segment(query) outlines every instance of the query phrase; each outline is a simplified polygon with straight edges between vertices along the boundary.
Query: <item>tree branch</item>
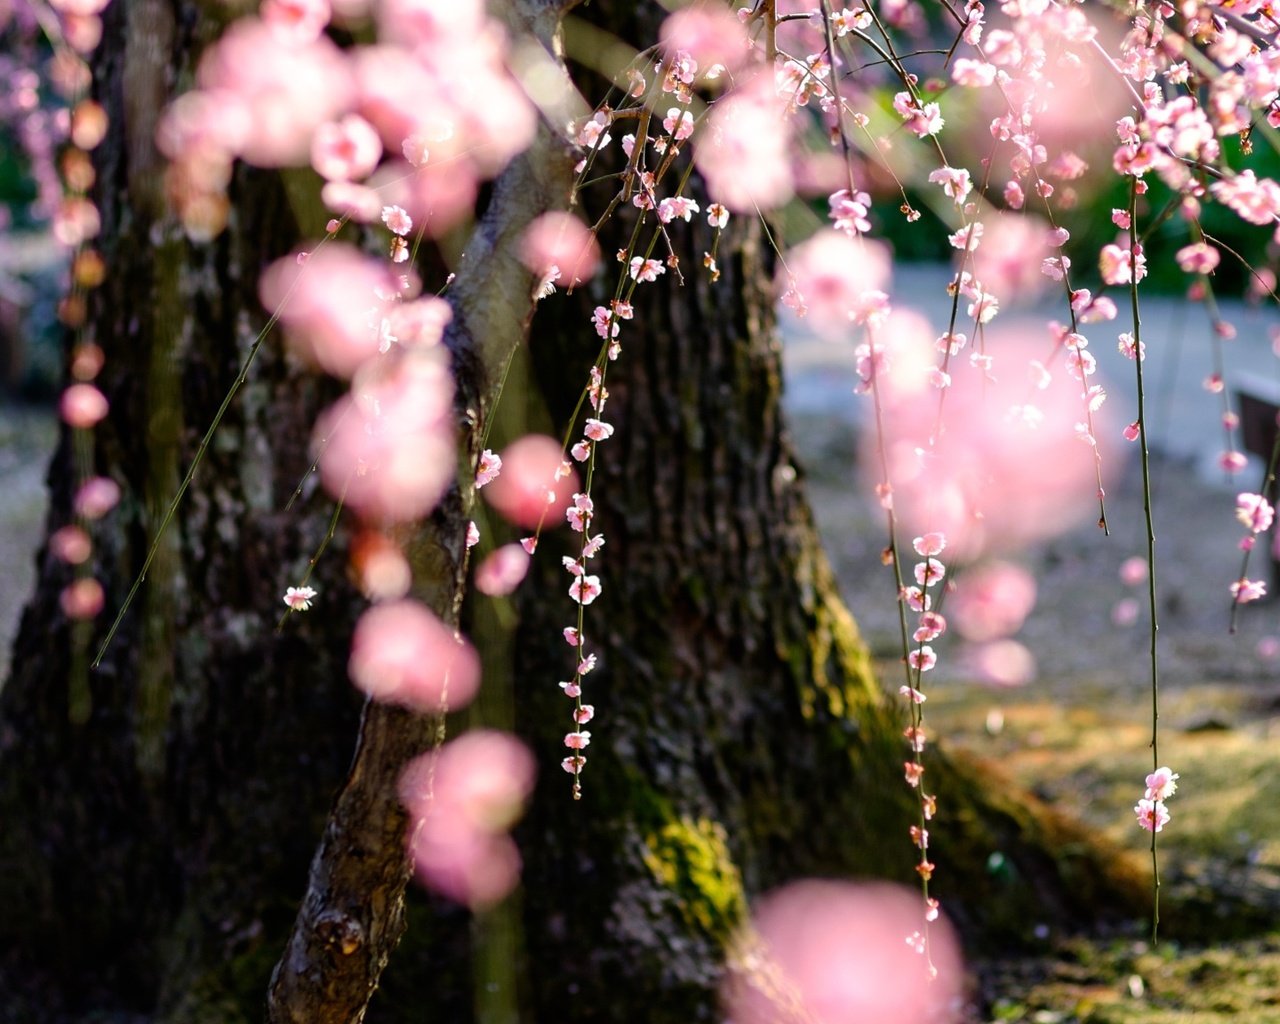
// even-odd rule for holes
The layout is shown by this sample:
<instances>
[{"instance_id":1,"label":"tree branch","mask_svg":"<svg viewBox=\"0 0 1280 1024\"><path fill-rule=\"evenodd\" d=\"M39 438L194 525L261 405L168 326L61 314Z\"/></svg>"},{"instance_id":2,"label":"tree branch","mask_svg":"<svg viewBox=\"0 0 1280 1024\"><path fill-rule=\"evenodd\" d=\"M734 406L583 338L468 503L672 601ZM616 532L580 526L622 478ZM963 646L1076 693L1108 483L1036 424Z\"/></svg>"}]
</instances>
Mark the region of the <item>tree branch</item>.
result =
<instances>
[{"instance_id":1,"label":"tree branch","mask_svg":"<svg viewBox=\"0 0 1280 1024\"><path fill-rule=\"evenodd\" d=\"M437 742L444 728L437 718L374 702L366 704L350 774L337 799L310 869L308 887L285 950L273 974L268 997L269 1024L355 1024L361 1020L392 951L404 932L404 892L412 871L405 850L406 816L397 799L397 781L405 763ZM572 182L571 158L562 138L563 124L543 122L534 145L506 169L495 182L492 199L471 239L449 295L455 317L446 340L453 355L457 392L455 403L466 463L475 465L483 426L507 361L524 337L533 313L531 273L518 261L518 238L533 218L546 210L565 207ZM450 492L422 529L414 559L416 592L446 623L457 624L465 576L465 533L474 490L467 479ZM563 71L558 36L561 16L572 4L557 0L510 0L500 6L515 46L528 47L534 40Z\"/></svg>"}]
</instances>

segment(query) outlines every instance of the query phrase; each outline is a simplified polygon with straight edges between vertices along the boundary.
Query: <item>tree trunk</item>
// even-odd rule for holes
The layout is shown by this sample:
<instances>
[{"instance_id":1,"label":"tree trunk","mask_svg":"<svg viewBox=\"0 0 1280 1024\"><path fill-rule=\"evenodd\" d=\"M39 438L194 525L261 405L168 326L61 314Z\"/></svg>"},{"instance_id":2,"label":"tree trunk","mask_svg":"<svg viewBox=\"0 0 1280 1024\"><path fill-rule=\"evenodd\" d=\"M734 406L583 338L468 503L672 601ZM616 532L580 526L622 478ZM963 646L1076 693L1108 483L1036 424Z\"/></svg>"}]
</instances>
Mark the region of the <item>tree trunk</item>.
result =
<instances>
[{"instance_id":1,"label":"tree trunk","mask_svg":"<svg viewBox=\"0 0 1280 1024\"><path fill-rule=\"evenodd\" d=\"M281 596L325 536L332 507L318 495L287 515L279 510L308 469L307 434L330 389L265 346L168 533L143 592L96 673L85 662L122 599L205 428L235 378L259 324L256 275L320 216L300 176L238 173L231 227L211 246L190 246L161 206L153 120L195 50L196 8L168 0L119 0L108 10L97 88L117 127L99 154L104 256L111 271L91 310L91 337L104 347L111 414L95 433L95 468L119 482L125 498L94 534L108 606L94 630L73 627L57 604L68 571L43 550L39 588L25 614L0 712L0 987L8 997L0 1021L88 1020L91 1013L187 1024L257 1020L307 884L307 866L351 757L360 707L344 671L356 600L343 580L343 528L318 572L321 607L275 631ZM469 925L465 915L422 900L369 1020L467 1019L473 1003L467 977L506 954L528 1020L711 1020L724 943L754 895L785 879L806 874L913 877L900 716L883 698L819 545L780 414L781 381L765 253L758 228L738 221L720 249L724 278L714 286L696 271L710 240L704 223L675 236L687 282L647 287L609 382L615 438L603 447L596 491L605 595L588 610L588 634L602 661L588 682L599 715L579 803L558 767L569 709L556 683L572 670L560 632L573 610L551 537L539 555L545 578L527 583L519 641L516 722L545 765L533 810L518 832L526 867L522 910ZM971 934L1019 935L1030 921L1082 922L1107 901L1124 911L1138 903L1122 860L1108 861L1079 832L960 761L929 752L927 777L939 796L937 894ZM543 309L529 347L552 417L563 426L597 345L585 295ZM50 473L52 530L70 520L72 439L64 435ZM486 385L479 366L465 366L464 396L478 400ZM398 857L398 820L383 802L385 842ZM1000 849L1013 870L993 877L985 859ZM323 846L312 865L312 892L330 864Z\"/></svg>"},{"instance_id":2,"label":"tree trunk","mask_svg":"<svg viewBox=\"0 0 1280 1024\"><path fill-rule=\"evenodd\" d=\"M34 983L34 1004L9 1003L0 1018L39 1021L88 1007L190 1021L252 1019L258 1015L268 973L302 894L307 861L348 761L360 704L344 672L354 605L343 578L343 529L314 579L326 600L323 617L294 616L278 635L282 588L296 581L327 531L332 508L308 478L310 424L335 392L333 386L292 364L277 343L265 345L167 534L144 587L97 671L87 670L209 422L233 383L263 320L256 295L259 270L301 238L300 219L323 218L315 195L289 190L281 175L242 170L232 185L232 226L211 245L191 245L164 206L161 159L152 146L157 116L192 63L212 26L196 5L166 0L121 0L107 8L95 86L114 127L96 154L106 284L92 296L87 336L106 352L101 384L112 409L93 434L93 469L120 484L123 500L93 531L96 569L108 599L93 627L68 622L57 599L71 572L45 549L38 554L39 586L23 617L9 679L0 695L0 938L6 995ZM73 439L64 429L50 472L50 532L72 520ZM284 503L302 479L307 499L285 514ZM183 1009L208 1004L210 1016Z\"/></svg>"},{"instance_id":3,"label":"tree trunk","mask_svg":"<svg viewBox=\"0 0 1280 1024\"><path fill-rule=\"evenodd\" d=\"M722 279L713 285L699 268L713 236L703 219L671 233L686 283L671 272L637 291L634 321L623 324L621 357L608 370L608 420L617 431L599 450L593 498L605 545L596 559L604 593L586 610L587 647L601 655L582 696L596 707L581 802L570 799L570 779L557 767L572 708L556 684L573 673L574 654L560 634L577 616L558 557L577 547L551 548L536 584L526 584L520 638L517 719L539 752L544 770L522 837L525 914L534 1018L629 1022L640 1005L651 1021L712 1020L725 943L754 896L802 876L889 878L919 888L909 827L918 820L918 799L904 781L906 711L875 682L867 650L842 600L819 541L781 412L780 352L775 328L770 259L759 223L739 218L720 244ZM1148 898L1132 862L970 759L927 749L925 788L939 797L929 853L939 868L930 889L973 945L1028 939L1037 922L1066 928L1136 914ZM531 357L559 435L580 394L599 343L588 322L598 294L540 309L530 340ZM606 254L625 246L635 220L623 219L600 240ZM1005 866L993 874L987 859L999 851Z\"/></svg>"}]
</instances>

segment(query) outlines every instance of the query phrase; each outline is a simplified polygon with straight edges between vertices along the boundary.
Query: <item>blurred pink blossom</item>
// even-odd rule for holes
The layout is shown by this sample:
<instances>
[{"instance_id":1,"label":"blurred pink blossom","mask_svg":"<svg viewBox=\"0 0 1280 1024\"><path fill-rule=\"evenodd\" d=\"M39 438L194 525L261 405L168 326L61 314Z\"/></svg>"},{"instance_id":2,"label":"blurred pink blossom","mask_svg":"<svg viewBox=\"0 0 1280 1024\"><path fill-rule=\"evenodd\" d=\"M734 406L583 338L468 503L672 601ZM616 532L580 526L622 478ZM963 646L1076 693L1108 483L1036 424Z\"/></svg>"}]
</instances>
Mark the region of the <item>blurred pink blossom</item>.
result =
<instances>
[{"instance_id":1,"label":"blurred pink blossom","mask_svg":"<svg viewBox=\"0 0 1280 1024\"><path fill-rule=\"evenodd\" d=\"M473 699L479 685L479 660L470 645L460 639L427 608L411 599L376 605L365 612L357 623L352 642L349 670L352 681L373 700L404 706L424 713L462 708Z\"/></svg>"},{"instance_id":2,"label":"blurred pink blossom","mask_svg":"<svg viewBox=\"0 0 1280 1024\"><path fill-rule=\"evenodd\" d=\"M1095 508L1098 484L1094 448L1081 443L1076 426L1083 417L1081 384L1068 374L1054 374L1045 388L1029 392L1023 379L1033 353L1018 336L1004 336L988 330L983 353L969 367L952 358L944 427L937 431L938 393L918 385L919 365L889 359L877 379L883 407L884 441L896 506L906 530L938 529L946 534L954 558L970 562L987 553L1010 550L1066 529ZM1109 437L1112 422L1105 407L1092 413L1093 437ZM1114 459L1103 459L1104 475L1115 470ZM873 450L865 456L870 466L879 462ZM895 332L877 331L890 342Z\"/></svg>"},{"instance_id":3,"label":"blurred pink blossom","mask_svg":"<svg viewBox=\"0 0 1280 1024\"><path fill-rule=\"evenodd\" d=\"M733 212L751 212L776 208L792 198L793 184L790 163L790 137L789 122L775 93L770 74L758 74L716 103L707 125L695 141L695 160L706 181L712 197Z\"/></svg>"},{"instance_id":4,"label":"blurred pink blossom","mask_svg":"<svg viewBox=\"0 0 1280 1024\"><path fill-rule=\"evenodd\" d=\"M374 128L363 118L356 114L350 114L337 121L325 123L317 127L311 143L311 163L315 170L328 181L346 181L363 179L373 171L382 155L382 142Z\"/></svg>"},{"instance_id":5,"label":"blurred pink blossom","mask_svg":"<svg viewBox=\"0 0 1280 1024\"><path fill-rule=\"evenodd\" d=\"M766 897L753 915L754 932L744 936L722 990L726 1015L737 1024L873 1024L922 1024L943 1019L961 990L963 971L957 940L943 918L929 925L928 958L917 952L926 909L919 893L891 885L809 880L794 883ZM937 971L931 982L930 965Z\"/></svg>"},{"instance_id":6,"label":"blurred pink blossom","mask_svg":"<svg viewBox=\"0 0 1280 1024\"><path fill-rule=\"evenodd\" d=\"M201 59L197 78L201 91L220 93L218 107L224 116L238 117L242 133L233 152L254 165L269 167L297 165L307 162L314 134L321 125L334 121L349 111L355 98L348 57L323 34L307 42L284 43L272 25L255 18L242 18L232 23Z\"/></svg>"},{"instance_id":7,"label":"blurred pink blossom","mask_svg":"<svg viewBox=\"0 0 1280 1024\"><path fill-rule=\"evenodd\" d=\"M504 596L513 592L525 578L532 558L519 543L511 543L498 548L487 556L476 569L475 580L476 589L489 596Z\"/></svg>"},{"instance_id":8,"label":"blurred pink blossom","mask_svg":"<svg viewBox=\"0 0 1280 1024\"><path fill-rule=\"evenodd\" d=\"M961 573L955 583L955 590L948 599L949 620L961 635L974 642L985 642L1012 635L1018 631L1034 606L1037 588L1034 579L1028 571L1012 563L1001 561L991 561Z\"/></svg>"},{"instance_id":9,"label":"blurred pink blossom","mask_svg":"<svg viewBox=\"0 0 1280 1024\"><path fill-rule=\"evenodd\" d=\"M492 731L471 731L443 746L440 750L415 759L406 767L399 784L400 799L410 815L408 845L419 879L428 886L474 908L495 904L516 886L520 865L519 855L507 832L520 816L533 787L535 764L527 748L512 736Z\"/></svg>"},{"instance_id":10,"label":"blurred pink blossom","mask_svg":"<svg viewBox=\"0 0 1280 1024\"><path fill-rule=\"evenodd\" d=\"M544 275L552 265L560 271L557 282L565 285L576 284L587 280L594 274L600 259L600 250L595 238L579 218L564 212L551 212L538 217L527 228L521 240L521 260L535 275Z\"/></svg>"},{"instance_id":11,"label":"blurred pink blossom","mask_svg":"<svg viewBox=\"0 0 1280 1024\"><path fill-rule=\"evenodd\" d=\"M86 383L70 385L62 394L59 405L60 415L64 422L75 428L87 429L91 428L103 419L108 411L108 403L106 398L96 386Z\"/></svg>"},{"instance_id":12,"label":"blurred pink blossom","mask_svg":"<svg viewBox=\"0 0 1280 1024\"><path fill-rule=\"evenodd\" d=\"M90 520L98 519L106 515L119 501L121 493L120 487L111 478L96 476L85 481L76 492L73 504L76 514Z\"/></svg>"},{"instance_id":13,"label":"blurred pink blossom","mask_svg":"<svg viewBox=\"0 0 1280 1024\"><path fill-rule=\"evenodd\" d=\"M75 565L84 563L91 554L92 547L89 535L80 526L65 526L55 532L49 537L48 546L51 554L63 562Z\"/></svg>"},{"instance_id":14,"label":"blurred pink blossom","mask_svg":"<svg viewBox=\"0 0 1280 1024\"><path fill-rule=\"evenodd\" d=\"M576 473L557 476L563 464L563 454L558 441L543 435L529 435L512 443L501 453L503 473L485 489L484 495L495 509L508 520L519 525L532 528L543 522L551 528L563 521L564 511L577 487Z\"/></svg>"},{"instance_id":15,"label":"blurred pink blossom","mask_svg":"<svg viewBox=\"0 0 1280 1024\"><path fill-rule=\"evenodd\" d=\"M92 577L86 577L74 581L62 590L59 599L63 611L70 619L83 620L94 618L101 610L104 604L104 592L100 583Z\"/></svg>"},{"instance_id":16,"label":"blurred pink blossom","mask_svg":"<svg viewBox=\"0 0 1280 1024\"><path fill-rule=\"evenodd\" d=\"M729 71L736 71L749 57L747 34L743 26L724 3L699 0L676 11L666 18L660 29L660 39L667 52L685 51L697 62L700 72L705 73L710 67L719 64Z\"/></svg>"},{"instance_id":17,"label":"blurred pink blossom","mask_svg":"<svg viewBox=\"0 0 1280 1024\"><path fill-rule=\"evenodd\" d=\"M890 275L890 258L882 243L851 237L833 229L823 228L788 253L785 268L781 272L802 297L807 308L808 323L816 333L829 338L843 338L851 332L854 315L865 309L865 294L887 288Z\"/></svg>"},{"instance_id":18,"label":"blurred pink blossom","mask_svg":"<svg viewBox=\"0 0 1280 1024\"><path fill-rule=\"evenodd\" d=\"M373 379L355 379L352 392L329 409L319 420L314 437L325 442L320 458L320 470L325 487L334 495L346 494L346 502L367 520L392 523L412 521L430 512L457 474L452 405L454 386L444 348L413 350Z\"/></svg>"},{"instance_id":19,"label":"blurred pink blossom","mask_svg":"<svg viewBox=\"0 0 1280 1024\"><path fill-rule=\"evenodd\" d=\"M344 243L331 243L317 250L301 263L294 257L283 258L270 265L260 281L260 297L266 311L279 314L292 347L302 356L335 376L350 378L363 362L377 355L383 339L379 329L385 304L400 289L389 266Z\"/></svg>"},{"instance_id":20,"label":"blurred pink blossom","mask_svg":"<svg viewBox=\"0 0 1280 1024\"><path fill-rule=\"evenodd\" d=\"M1021 643L1010 639L1000 639L967 646L962 655L964 665L979 681L995 687L1018 687L1030 682L1036 677L1036 660L1031 651Z\"/></svg>"}]
</instances>

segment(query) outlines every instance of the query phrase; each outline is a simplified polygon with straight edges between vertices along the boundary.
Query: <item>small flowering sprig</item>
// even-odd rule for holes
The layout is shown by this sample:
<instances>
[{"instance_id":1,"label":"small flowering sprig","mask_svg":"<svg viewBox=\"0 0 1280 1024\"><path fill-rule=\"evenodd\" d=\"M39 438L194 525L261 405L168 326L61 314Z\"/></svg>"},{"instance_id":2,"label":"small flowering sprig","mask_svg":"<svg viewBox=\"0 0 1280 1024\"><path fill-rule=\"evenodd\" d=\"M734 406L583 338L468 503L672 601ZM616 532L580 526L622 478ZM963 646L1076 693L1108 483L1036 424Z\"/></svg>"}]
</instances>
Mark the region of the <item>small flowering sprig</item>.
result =
<instances>
[{"instance_id":1,"label":"small flowering sprig","mask_svg":"<svg viewBox=\"0 0 1280 1024\"><path fill-rule=\"evenodd\" d=\"M909 828L910 840L920 853L915 869L921 880L925 927L924 933L907 940L924 955L928 955L929 924L938 918L939 902L930 896L929 884L937 865L929 860L929 833L927 825L936 812L936 798L925 791L921 781L925 768L921 761L927 738L922 707L927 698L922 689L922 675L937 666L937 656L931 644L944 634L947 622L934 608L934 594L930 591L944 580L946 572L943 562L937 557L946 547L946 538L941 532L929 532L913 539L913 549L922 560L914 566L915 585L900 588L900 603L918 615L917 626L911 635L911 642L916 645L906 655L908 681L898 692L907 699L909 723L903 734L907 741L910 757L904 764L904 780L918 794L919 820Z\"/></svg>"},{"instance_id":2,"label":"small flowering sprig","mask_svg":"<svg viewBox=\"0 0 1280 1024\"><path fill-rule=\"evenodd\" d=\"M1151 833L1151 850L1153 869L1153 904L1152 939L1153 943L1158 939L1160 881L1159 877L1156 836L1172 818L1165 803L1177 790L1177 780L1181 777L1168 767L1160 766L1146 776L1144 794L1134 807L1138 825Z\"/></svg>"},{"instance_id":3,"label":"small flowering sprig","mask_svg":"<svg viewBox=\"0 0 1280 1024\"><path fill-rule=\"evenodd\" d=\"M1237 495L1236 506L1236 517L1246 528L1246 532L1239 542L1239 547L1243 554L1239 577L1229 585L1232 598L1230 632L1234 633L1236 629L1236 614L1240 605L1260 599L1266 595L1266 581L1249 579L1247 575L1250 557L1258 535L1270 529L1274 521L1274 509L1270 502L1260 493L1242 492Z\"/></svg>"}]
</instances>

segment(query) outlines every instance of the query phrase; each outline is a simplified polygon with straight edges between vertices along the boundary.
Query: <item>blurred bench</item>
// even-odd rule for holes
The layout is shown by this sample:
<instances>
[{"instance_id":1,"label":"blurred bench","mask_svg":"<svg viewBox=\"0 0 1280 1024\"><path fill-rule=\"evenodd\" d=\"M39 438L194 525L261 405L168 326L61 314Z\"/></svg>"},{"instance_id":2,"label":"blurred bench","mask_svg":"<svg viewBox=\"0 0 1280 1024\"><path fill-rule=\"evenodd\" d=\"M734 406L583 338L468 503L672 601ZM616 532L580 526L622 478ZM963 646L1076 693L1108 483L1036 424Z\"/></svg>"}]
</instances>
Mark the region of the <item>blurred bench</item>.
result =
<instances>
[{"instance_id":1,"label":"blurred bench","mask_svg":"<svg viewBox=\"0 0 1280 1024\"><path fill-rule=\"evenodd\" d=\"M1239 411L1241 438L1245 451L1259 457L1265 466L1269 465L1280 427L1280 380L1252 374L1237 374L1235 388ZM1269 594L1273 598L1280 593L1280 561L1276 557L1276 549L1272 541L1277 528L1274 524L1268 535L1267 550L1271 564ZM1266 497L1274 506L1277 499L1277 486L1273 480Z\"/></svg>"}]
</instances>

